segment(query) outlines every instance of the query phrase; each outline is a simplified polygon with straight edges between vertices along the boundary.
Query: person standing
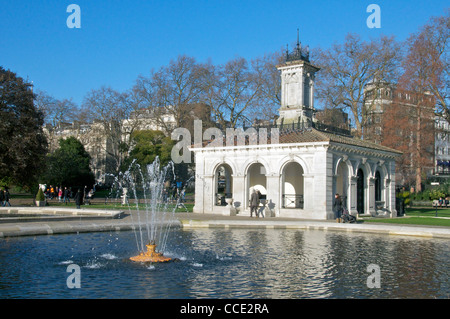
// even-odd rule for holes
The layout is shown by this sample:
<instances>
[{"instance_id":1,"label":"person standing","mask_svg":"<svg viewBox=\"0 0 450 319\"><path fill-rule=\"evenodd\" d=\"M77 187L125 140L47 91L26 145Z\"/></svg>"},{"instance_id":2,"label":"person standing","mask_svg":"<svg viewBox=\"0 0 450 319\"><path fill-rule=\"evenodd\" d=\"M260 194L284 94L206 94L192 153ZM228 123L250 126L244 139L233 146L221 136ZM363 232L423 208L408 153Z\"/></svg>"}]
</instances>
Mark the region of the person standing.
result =
<instances>
[{"instance_id":1,"label":"person standing","mask_svg":"<svg viewBox=\"0 0 450 319\"><path fill-rule=\"evenodd\" d=\"M69 189L66 187L65 186L64 193L64 202L67 206L67 203L70 203L69 194Z\"/></svg>"},{"instance_id":2,"label":"person standing","mask_svg":"<svg viewBox=\"0 0 450 319\"><path fill-rule=\"evenodd\" d=\"M82 206L83 200L83 195L80 189L79 188L74 198L76 205L77 209L80 209L81 204Z\"/></svg>"},{"instance_id":3,"label":"person standing","mask_svg":"<svg viewBox=\"0 0 450 319\"><path fill-rule=\"evenodd\" d=\"M256 217L259 218L260 208L259 206L261 197L262 196L260 191L258 190L256 191L258 200L257 202L258 202L256 210ZM264 218L264 216L262 212L261 210L261 214Z\"/></svg>"},{"instance_id":4,"label":"person standing","mask_svg":"<svg viewBox=\"0 0 450 319\"><path fill-rule=\"evenodd\" d=\"M259 201L258 194L257 194L255 189L252 189L252 191L250 199L250 217L253 217L253 210L255 213L255 217L258 217L257 210L258 204L259 206Z\"/></svg>"},{"instance_id":5,"label":"person standing","mask_svg":"<svg viewBox=\"0 0 450 319\"><path fill-rule=\"evenodd\" d=\"M338 193L336 193L333 202L333 208L334 216L336 220L336 222L340 223L341 222L341 218L343 207L342 199Z\"/></svg>"},{"instance_id":6,"label":"person standing","mask_svg":"<svg viewBox=\"0 0 450 319\"><path fill-rule=\"evenodd\" d=\"M4 193L4 206L6 206L8 204L9 207L11 207L10 200L10 194L8 190L8 189L5 188Z\"/></svg>"}]
</instances>

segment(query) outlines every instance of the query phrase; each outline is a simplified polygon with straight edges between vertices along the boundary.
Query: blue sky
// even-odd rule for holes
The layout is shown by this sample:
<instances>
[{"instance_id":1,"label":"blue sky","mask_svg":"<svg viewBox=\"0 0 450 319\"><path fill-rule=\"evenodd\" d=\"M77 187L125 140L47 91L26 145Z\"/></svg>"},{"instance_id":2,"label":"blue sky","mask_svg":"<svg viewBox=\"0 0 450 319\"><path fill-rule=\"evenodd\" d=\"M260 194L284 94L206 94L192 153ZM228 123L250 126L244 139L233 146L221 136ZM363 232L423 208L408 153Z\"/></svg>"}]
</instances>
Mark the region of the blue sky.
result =
<instances>
[{"instance_id":1,"label":"blue sky","mask_svg":"<svg viewBox=\"0 0 450 319\"><path fill-rule=\"evenodd\" d=\"M193 55L200 63L210 59L215 64L220 64L239 56L251 59L280 49L295 42L297 29L300 28L300 41L312 47L328 47L335 42L342 42L349 32L356 33L367 39L382 34L396 36L397 40L402 41L428 21L431 16L442 15L445 8L450 7L448 0L410 1L382 0L353 0L329 1L317 0L253 1L188 0L181 1L167 0L107 0L14 0L0 0L0 65L33 82L35 87L59 99L72 98L75 103L80 104L87 92L105 85L123 92L132 87L139 74L148 75L151 69L158 69L181 54ZM367 6L373 3L381 7L381 29L371 29L367 27ZM65 11L70 4L78 4L81 9L81 29L69 29L65 22L70 14Z\"/></svg>"}]
</instances>

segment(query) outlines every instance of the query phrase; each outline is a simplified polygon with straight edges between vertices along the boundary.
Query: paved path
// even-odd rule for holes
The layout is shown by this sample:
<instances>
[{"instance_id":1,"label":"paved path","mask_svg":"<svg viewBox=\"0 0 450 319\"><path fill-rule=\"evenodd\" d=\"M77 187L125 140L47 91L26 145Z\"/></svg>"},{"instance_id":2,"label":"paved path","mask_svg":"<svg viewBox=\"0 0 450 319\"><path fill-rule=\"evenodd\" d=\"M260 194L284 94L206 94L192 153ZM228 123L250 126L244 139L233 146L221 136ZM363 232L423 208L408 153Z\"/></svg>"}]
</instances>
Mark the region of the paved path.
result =
<instances>
[{"instance_id":1,"label":"paved path","mask_svg":"<svg viewBox=\"0 0 450 319\"><path fill-rule=\"evenodd\" d=\"M225 216L210 214L176 213L175 219L165 221L176 227L191 228L208 227L231 228L235 227L244 228L257 228L304 229L314 229L334 231L376 233L390 235L419 236L433 238L443 238L450 239L450 228L446 227L365 223L345 224L328 221L306 220L302 219L273 217L263 218L253 218L241 216ZM0 238L7 237L34 235L48 235L69 233L131 230L138 226L138 219L135 212L131 216L128 212L120 215L105 212L101 214L82 214L83 210L73 210L77 215L70 213L51 216L49 214L30 217L30 213L23 217L5 217L4 212L0 220Z\"/></svg>"}]
</instances>

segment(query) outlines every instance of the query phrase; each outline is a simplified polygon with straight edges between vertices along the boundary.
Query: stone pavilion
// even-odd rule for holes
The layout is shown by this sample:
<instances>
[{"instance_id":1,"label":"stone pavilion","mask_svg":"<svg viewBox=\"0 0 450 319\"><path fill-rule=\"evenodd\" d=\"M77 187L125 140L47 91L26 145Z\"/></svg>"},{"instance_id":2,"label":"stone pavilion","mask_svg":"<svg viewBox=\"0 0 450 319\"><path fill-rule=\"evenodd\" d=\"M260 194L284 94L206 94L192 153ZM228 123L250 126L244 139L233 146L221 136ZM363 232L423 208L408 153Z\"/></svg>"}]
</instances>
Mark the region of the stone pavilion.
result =
<instances>
[{"instance_id":1,"label":"stone pavilion","mask_svg":"<svg viewBox=\"0 0 450 319\"><path fill-rule=\"evenodd\" d=\"M333 219L332 204L335 192L340 194L349 213L355 216L376 216L393 217L397 214L395 204L395 159L401 152L376 144L361 140L347 133L326 128L315 123L314 94L315 73L320 69L309 62L309 52L302 50L299 41L293 53L286 53L285 62L277 67L281 74L282 96L279 114L275 129L248 129L244 132L235 130L235 138L227 136L227 143L220 144L196 145L190 149L195 155L195 200L194 213L209 213L227 215L250 216L249 200L252 190L259 190L261 194L259 212L265 217L291 217L322 220ZM239 143L240 135L244 136L244 143Z\"/></svg>"}]
</instances>

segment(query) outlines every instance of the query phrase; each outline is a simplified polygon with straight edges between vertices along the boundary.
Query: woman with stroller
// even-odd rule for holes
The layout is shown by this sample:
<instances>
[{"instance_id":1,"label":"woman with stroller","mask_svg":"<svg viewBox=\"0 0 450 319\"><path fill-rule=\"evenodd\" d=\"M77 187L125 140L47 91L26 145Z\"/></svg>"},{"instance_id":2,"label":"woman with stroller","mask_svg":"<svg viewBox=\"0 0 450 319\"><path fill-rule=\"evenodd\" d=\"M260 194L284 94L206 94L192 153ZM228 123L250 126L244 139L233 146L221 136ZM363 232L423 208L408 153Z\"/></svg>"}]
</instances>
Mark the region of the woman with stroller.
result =
<instances>
[{"instance_id":1,"label":"woman with stroller","mask_svg":"<svg viewBox=\"0 0 450 319\"><path fill-rule=\"evenodd\" d=\"M333 208L334 216L336 220L336 222L341 223L341 219L343 207L342 200L338 193L336 193L333 202Z\"/></svg>"}]
</instances>

